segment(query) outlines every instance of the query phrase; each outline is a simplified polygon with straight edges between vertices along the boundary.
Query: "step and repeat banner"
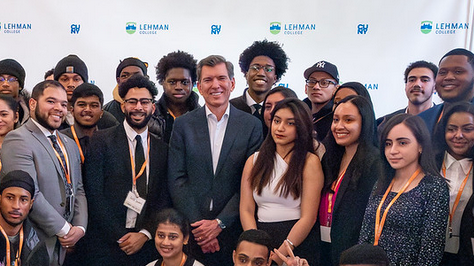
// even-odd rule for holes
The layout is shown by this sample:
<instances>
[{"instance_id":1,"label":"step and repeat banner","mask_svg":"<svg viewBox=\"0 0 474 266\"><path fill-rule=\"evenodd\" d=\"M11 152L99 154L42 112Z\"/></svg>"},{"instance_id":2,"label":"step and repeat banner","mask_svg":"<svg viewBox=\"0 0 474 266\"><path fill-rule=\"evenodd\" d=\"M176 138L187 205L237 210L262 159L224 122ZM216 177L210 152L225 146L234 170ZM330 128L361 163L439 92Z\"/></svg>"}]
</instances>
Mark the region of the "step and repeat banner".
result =
<instances>
[{"instance_id":1,"label":"step and repeat banner","mask_svg":"<svg viewBox=\"0 0 474 266\"><path fill-rule=\"evenodd\" d=\"M103 90L107 102L112 99L112 90L116 84L115 71L120 59L133 56L149 63L148 71L151 79L156 81L155 66L161 57L169 52L182 50L192 54L198 60L211 54L221 54L235 65L236 87L231 97L240 96L246 87L246 82L238 66L238 59L241 52L256 40L266 39L280 42L291 60L288 71L277 84L286 86L296 91L300 98L304 98L304 70L318 61L327 60L338 66L341 82L358 81L366 85L374 103L377 117L406 106L407 101L404 91L403 73L408 63L419 60L427 60L437 64L442 55L453 48L462 47L472 50L473 0L400 0L396 1L380 0L301 0L287 1L251 0L229 1L205 0L137 0L133 1L111 0L2 0L2 11L0 17L0 59L13 58L20 62L27 71L25 88L31 91L34 85L43 79L44 72L52 68L62 58L70 54L75 54L85 61L89 70L89 79ZM161 94L162 88L157 84Z\"/></svg>"}]
</instances>

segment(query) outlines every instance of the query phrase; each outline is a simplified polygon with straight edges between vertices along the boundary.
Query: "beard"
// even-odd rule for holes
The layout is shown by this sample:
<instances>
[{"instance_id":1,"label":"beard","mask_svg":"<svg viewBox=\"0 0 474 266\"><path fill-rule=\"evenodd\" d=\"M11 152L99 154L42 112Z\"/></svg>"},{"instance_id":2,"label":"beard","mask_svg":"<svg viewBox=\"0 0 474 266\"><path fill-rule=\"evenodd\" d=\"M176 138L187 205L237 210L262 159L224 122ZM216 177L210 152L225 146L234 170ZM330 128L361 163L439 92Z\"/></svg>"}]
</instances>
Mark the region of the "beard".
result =
<instances>
[{"instance_id":1,"label":"beard","mask_svg":"<svg viewBox=\"0 0 474 266\"><path fill-rule=\"evenodd\" d=\"M148 125L148 123L152 116L152 113L145 113L145 115L144 119L140 122L138 123L134 121L131 117L132 113L134 113L135 112L128 113L130 112L125 112L125 118L127 122L133 129L137 129L138 130L142 129Z\"/></svg>"},{"instance_id":2,"label":"beard","mask_svg":"<svg viewBox=\"0 0 474 266\"><path fill-rule=\"evenodd\" d=\"M57 129L48 123L47 118L43 117L41 113L39 112L39 108L36 108L35 111L35 117L37 122L44 127L49 130L53 131ZM64 121L64 117L63 120L61 121Z\"/></svg>"},{"instance_id":3,"label":"beard","mask_svg":"<svg viewBox=\"0 0 474 266\"><path fill-rule=\"evenodd\" d=\"M8 224L13 227L15 227L21 224L22 224L25 219L24 214L23 216L20 212L21 221L17 222L13 222L8 220L7 217L7 215L2 212L0 212L2 216L4 221Z\"/></svg>"}]
</instances>

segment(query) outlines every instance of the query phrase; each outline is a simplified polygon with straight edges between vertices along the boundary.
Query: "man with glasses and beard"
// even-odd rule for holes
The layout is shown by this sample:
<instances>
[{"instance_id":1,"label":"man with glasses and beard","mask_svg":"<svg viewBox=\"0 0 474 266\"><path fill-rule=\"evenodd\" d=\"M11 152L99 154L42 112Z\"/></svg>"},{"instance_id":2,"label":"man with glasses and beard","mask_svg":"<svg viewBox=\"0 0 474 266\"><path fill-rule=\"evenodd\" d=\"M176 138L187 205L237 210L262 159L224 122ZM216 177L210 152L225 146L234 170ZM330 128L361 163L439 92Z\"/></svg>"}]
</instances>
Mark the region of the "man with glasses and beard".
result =
<instances>
[{"instance_id":1,"label":"man with glasses and beard","mask_svg":"<svg viewBox=\"0 0 474 266\"><path fill-rule=\"evenodd\" d=\"M143 265L158 258L158 254L151 239L154 232L154 224L152 216L160 210L169 206L169 197L166 182L167 158L167 145L156 136L148 131L148 122L155 110L154 99L158 92L154 84L147 78L137 74L119 86L119 93L123 100L122 109L125 115L125 120L119 126L96 132L91 139L90 148L86 156L84 168L85 189L88 196L92 199L89 204L90 220L90 226L86 240L87 244L87 249L84 254L85 260L83 265Z\"/></svg>"}]
</instances>

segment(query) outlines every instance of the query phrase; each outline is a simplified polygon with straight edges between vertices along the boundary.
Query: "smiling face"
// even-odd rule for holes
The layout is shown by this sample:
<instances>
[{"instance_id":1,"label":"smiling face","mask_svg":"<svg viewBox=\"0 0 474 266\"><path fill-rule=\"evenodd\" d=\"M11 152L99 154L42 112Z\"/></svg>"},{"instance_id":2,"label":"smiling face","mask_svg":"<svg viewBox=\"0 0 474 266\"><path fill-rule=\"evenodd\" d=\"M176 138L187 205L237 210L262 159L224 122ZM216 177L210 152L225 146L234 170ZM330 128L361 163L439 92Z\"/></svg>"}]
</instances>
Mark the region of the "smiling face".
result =
<instances>
[{"instance_id":1,"label":"smiling face","mask_svg":"<svg viewBox=\"0 0 474 266\"><path fill-rule=\"evenodd\" d=\"M147 88L140 88L136 87L130 89L125 96L122 105L122 111L124 112L127 123L134 129L138 132L144 130L148 123L152 115L155 110L155 106L152 101L153 96ZM146 100L146 104L142 103L141 99Z\"/></svg>"},{"instance_id":2,"label":"smiling face","mask_svg":"<svg viewBox=\"0 0 474 266\"><path fill-rule=\"evenodd\" d=\"M199 91L203 97L207 106L212 110L218 108L228 107L229 100L231 92L233 91L235 86L235 82L234 78L230 79L228 73L225 63L220 63L214 66L203 66L201 70L201 79L197 85Z\"/></svg>"},{"instance_id":3,"label":"smiling face","mask_svg":"<svg viewBox=\"0 0 474 266\"><path fill-rule=\"evenodd\" d=\"M272 87L277 81L277 77L275 71L275 65L273 60L269 57L260 55L262 56L257 56L251 61L249 69L245 76L249 87L249 93L262 94L266 94ZM262 67L273 67L273 71L268 72ZM258 71L252 68L252 66L257 66L261 68Z\"/></svg>"},{"instance_id":4,"label":"smiling face","mask_svg":"<svg viewBox=\"0 0 474 266\"><path fill-rule=\"evenodd\" d=\"M407 77L407 81L405 85L405 89L406 95L408 99L412 104L416 105L420 105L431 99L435 88L435 84L434 73L428 68L414 68L408 73Z\"/></svg>"},{"instance_id":5,"label":"smiling face","mask_svg":"<svg viewBox=\"0 0 474 266\"><path fill-rule=\"evenodd\" d=\"M95 127L97 123L101 117L103 113L100 102L99 97L95 95L91 96L85 97L78 97L73 107L72 112L76 123L81 126L88 128Z\"/></svg>"},{"instance_id":6,"label":"smiling face","mask_svg":"<svg viewBox=\"0 0 474 266\"><path fill-rule=\"evenodd\" d=\"M422 147L421 146L412 132L405 124L401 123L393 127L388 134L385 143L385 155L387 160L393 169L397 170L410 169L416 170L419 166L418 161L422 151Z\"/></svg>"},{"instance_id":7,"label":"smiling face","mask_svg":"<svg viewBox=\"0 0 474 266\"><path fill-rule=\"evenodd\" d=\"M189 97L191 93L193 85L189 69L181 68L171 68L167 73L165 78L162 84L166 97L169 102L168 104L177 104L177 105L185 103Z\"/></svg>"},{"instance_id":8,"label":"smiling face","mask_svg":"<svg viewBox=\"0 0 474 266\"><path fill-rule=\"evenodd\" d=\"M357 107L349 101L341 103L337 106L334 112L333 118L333 122L331 126L331 130L336 142L338 145L346 147L346 149L351 146L358 145L360 135L362 126L362 118Z\"/></svg>"},{"instance_id":9,"label":"smiling face","mask_svg":"<svg viewBox=\"0 0 474 266\"><path fill-rule=\"evenodd\" d=\"M450 102L463 101L470 101L474 96L474 70L468 60L467 56L461 55L451 55L442 59L439 66L439 70L436 79L436 90L444 101Z\"/></svg>"},{"instance_id":10,"label":"smiling face","mask_svg":"<svg viewBox=\"0 0 474 266\"><path fill-rule=\"evenodd\" d=\"M32 206L33 201L29 192L23 188L19 187L6 187L0 195L0 209L2 224L2 226L4 221L9 225L13 227L21 224L27 217Z\"/></svg>"},{"instance_id":11,"label":"smiling face","mask_svg":"<svg viewBox=\"0 0 474 266\"><path fill-rule=\"evenodd\" d=\"M448 148L448 153L458 160L465 158L474 145L474 117L472 114L465 112L456 112L451 115L446 126L445 134L445 138Z\"/></svg>"},{"instance_id":12,"label":"smiling face","mask_svg":"<svg viewBox=\"0 0 474 266\"><path fill-rule=\"evenodd\" d=\"M181 258L183 253L183 245L187 244L189 236L185 237L181 231L179 226L175 224L171 223L160 223L157 228L155 238L155 246L158 251L164 260L168 260L172 259Z\"/></svg>"},{"instance_id":13,"label":"smiling face","mask_svg":"<svg viewBox=\"0 0 474 266\"><path fill-rule=\"evenodd\" d=\"M18 120L18 113L15 111L11 110L9 106L4 100L0 100L0 136L4 136L9 132L14 129L15 124Z\"/></svg>"},{"instance_id":14,"label":"smiling face","mask_svg":"<svg viewBox=\"0 0 474 266\"><path fill-rule=\"evenodd\" d=\"M30 102L31 117L44 127L52 132L60 127L64 117L67 113L67 95L65 90L60 87L51 86L44 89L43 94L39 96L38 100L31 98L29 104Z\"/></svg>"}]
</instances>

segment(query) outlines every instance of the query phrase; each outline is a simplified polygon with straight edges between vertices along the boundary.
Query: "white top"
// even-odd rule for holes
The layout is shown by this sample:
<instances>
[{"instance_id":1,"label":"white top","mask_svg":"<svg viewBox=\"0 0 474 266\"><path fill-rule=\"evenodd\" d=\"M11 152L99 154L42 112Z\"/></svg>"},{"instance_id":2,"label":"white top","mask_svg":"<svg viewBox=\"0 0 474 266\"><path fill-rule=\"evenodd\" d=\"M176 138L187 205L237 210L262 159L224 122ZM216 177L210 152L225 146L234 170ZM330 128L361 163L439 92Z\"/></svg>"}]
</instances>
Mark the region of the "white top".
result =
<instances>
[{"instance_id":1,"label":"white top","mask_svg":"<svg viewBox=\"0 0 474 266\"><path fill-rule=\"evenodd\" d=\"M193 264L193 266L204 266L203 264L196 260L195 260ZM159 260L154 260L156 261L153 261L147 264L146 266L154 266L157 262Z\"/></svg>"},{"instance_id":2,"label":"white top","mask_svg":"<svg viewBox=\"0 0 474 266\"><path fill-rule=\"evenodd\" d=\"M451 211L461 185L470 169L472 162L470 159L466 158L458 161L448 153L446 151L444 161L446 168L446 177L449 181L450 199L450 211ZM451 253L457 254L459 249L459 238L461 219L465 208L473 191L472 183L473 173L471 169L468 179L453 217L452 224L452 237L449 236L449 226L446 233L446 240L445 251ZM441 169L441 176L443 173Z\"/></svg>"},{"instance_id":3,"label":"white top","mask_svg":"<svg viewBox=\"0 0 474 266\"><path fill-rule=\"evenodd\" d=\"M288 165L281 156L276 153L274 164L274 167L269 184L263 188L261 195L257 195L256 191L253 192L253 197L258 207L257 216L259 222L277 222L293 220L297 220L301 218L301 197L295 200L291 194L291 193L286 197L280 196L281 188L275 191L277 185L287 170ZM254 156L254 164L258 155L257 151Z\"/></svg>"}]
</instances>

